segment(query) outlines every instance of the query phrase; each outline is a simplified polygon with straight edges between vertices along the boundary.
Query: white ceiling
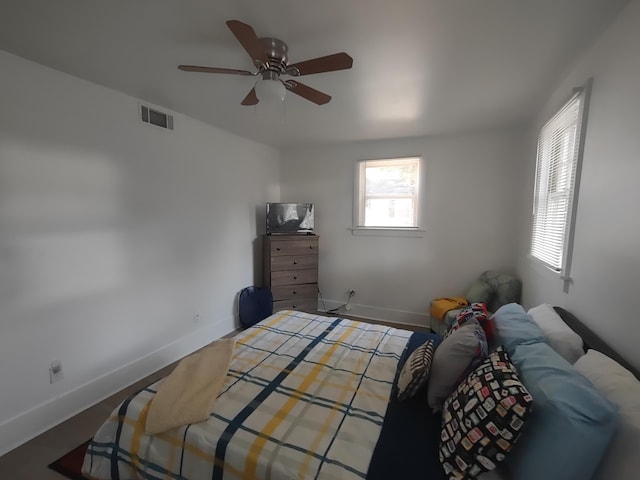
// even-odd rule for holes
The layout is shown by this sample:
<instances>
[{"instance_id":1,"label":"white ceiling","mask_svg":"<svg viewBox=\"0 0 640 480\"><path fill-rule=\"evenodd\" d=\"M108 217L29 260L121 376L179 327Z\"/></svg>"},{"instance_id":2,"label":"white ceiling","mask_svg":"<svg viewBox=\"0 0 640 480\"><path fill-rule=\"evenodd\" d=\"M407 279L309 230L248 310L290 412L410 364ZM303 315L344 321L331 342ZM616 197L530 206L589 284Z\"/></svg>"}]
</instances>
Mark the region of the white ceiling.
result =
<instances>
[{"instance_id":1,"label":"white ceiling","mask_svg":"<svg viewBox=\"0 0 640 480\"><path fill-rule=\"evenodd\" d=\"M592 42L628 0L185 0L2 0L0 4L0 49L179 112L232 132L280 148L329 142L419 136L506 127L527 122L552 84L562 75L566 63ZM288 43L290 63L344 51L354 57L353 69L300 77L301 82L332 95L332 102L320 107L288 92L281 110L239 105L254 83L254 77L179 72L178 63L254 70L251 60L224 23L233 18L252 25L259 37L276 37Z\"/></svg>"}]
</instances>

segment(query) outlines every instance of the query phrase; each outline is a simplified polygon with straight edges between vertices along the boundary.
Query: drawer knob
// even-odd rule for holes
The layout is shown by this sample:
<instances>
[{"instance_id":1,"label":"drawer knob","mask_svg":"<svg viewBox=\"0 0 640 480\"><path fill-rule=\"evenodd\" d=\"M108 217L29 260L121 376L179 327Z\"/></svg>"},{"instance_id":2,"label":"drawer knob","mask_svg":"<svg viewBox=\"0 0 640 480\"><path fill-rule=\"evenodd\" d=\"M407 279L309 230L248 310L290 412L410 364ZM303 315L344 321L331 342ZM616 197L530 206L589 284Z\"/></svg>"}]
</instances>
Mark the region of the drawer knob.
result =
<instances>
[{"instance_id":1,"label":"drawer knob","mask_svg":"<svg viewBox=\"0 0 640 480\"><path fill-rule=\"evenodd\" d=\"M293 279L296 280L297 280L298 277L297 276L293 276Z\"/></svg>"},{"instance_id":2,"label":"drawer knob","mask_svg":"<svg viewBox=\"0 0 640 480\"><path fill-rule=\"evenodd\" d=\"M294 303L292 306L293 309L296 309L297 307L296 303L295 305Z\"/></svg>"},{"instance_id":3,"label":"drawer knob","mask_svg":"<svg viewBox=\"0 0 640 480\"><path fill-rule=\"evenodd\" d=\"M312 249L315 247L312 245L310 245L309 248Z\"/></svg>"},{"instance_id":4,"label":"drawer knob","mask_svg":"<svg viewBox=\"0 0 640 480\"><path fill-rule=\"evenodd\" d=\"M277 246L276 251L280 251L281 250L279 246L278 248Z\"/></svg>"},{"instance_id":5,"label":"drawer knob","mask_svg":"<svg viewBox=\"0 0 640 480\"><path fill-rule=\"evenodd\" d=\"M293 262L294 265L297 265L297 261L295 259Z\"/></svg>"},{"instance_id":6,"label":"drawer knob","mask_svg":"<svg viewBox=\"0 0 640 480\"><path fill-rule=\"evenodd\" d=\"M294 294L292 295L296 295L297 293L298 292L294 290L292 293Z\"/></svg>"}]
</instances>

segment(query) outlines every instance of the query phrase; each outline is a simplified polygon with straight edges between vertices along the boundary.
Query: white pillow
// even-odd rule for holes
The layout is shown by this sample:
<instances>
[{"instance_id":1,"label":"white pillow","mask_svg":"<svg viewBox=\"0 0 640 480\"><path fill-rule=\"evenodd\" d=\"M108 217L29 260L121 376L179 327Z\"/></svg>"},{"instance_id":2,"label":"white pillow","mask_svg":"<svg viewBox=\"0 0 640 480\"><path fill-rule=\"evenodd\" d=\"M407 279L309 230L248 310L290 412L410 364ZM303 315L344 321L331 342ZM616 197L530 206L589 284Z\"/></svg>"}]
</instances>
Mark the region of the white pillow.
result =
<instances>
[{"instance_id":1,"label":"white pillow","mask_svg":"<svg viewBox=\"0 0 640 480\"><path fill-rule=\"evenodd\" d=\"M574 364L575 368L593 383L597 390L610 401L618 407L620 416L620 424L595 475L592 480L637 480L640 470L640 456L637 451L640 444L640 381L630 372L615 361L600 352L591 349Z\"/></svg>"},{"instance_id":2,"label":"white pillow","mask_svg":"<svg viewBox=\"0 0 640 480\"><path fill-rule=\"evenodd\" d=\"M568 326L556 312L550 304L542 304L532 308L528 312L547 338L551 347L571 364L574 364L580 357L584 355L584 346L582 338Z\"/></svg>"}]
</instances>

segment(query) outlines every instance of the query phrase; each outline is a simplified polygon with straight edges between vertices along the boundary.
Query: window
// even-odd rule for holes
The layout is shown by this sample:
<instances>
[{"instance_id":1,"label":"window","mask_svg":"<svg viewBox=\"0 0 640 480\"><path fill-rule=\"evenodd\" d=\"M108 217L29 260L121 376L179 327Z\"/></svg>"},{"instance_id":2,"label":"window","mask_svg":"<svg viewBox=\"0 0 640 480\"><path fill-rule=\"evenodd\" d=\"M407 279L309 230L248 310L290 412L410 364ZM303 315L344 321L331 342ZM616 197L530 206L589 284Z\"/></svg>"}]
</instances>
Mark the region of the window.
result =
<instances>
[{"instance_id":1,"label":"window","mask_svg":"<svg viewBox=\"0 0 640 480\"><path fill-rule=\"evenodd\" d=\"M533 208L531 247L530 255L568 280L573 240L573 227L577 203L577 194L581 162L583 138L586 125L585 106L587 102L590 82L586 87L578 90L569 100L542 128L539 134Z\"/></svg>"},{"instance_id":2,"label":"window","mask_svg":"<svg viewBox=\"0 0 640 480\"><path fill-rule=\"evenodd\" d=\"M359 161L356 165L356 182L354 206L354 228L359 229L417 229L419 225L419 186L420 158L416 157Z\"/></svg>"}]
</instances>

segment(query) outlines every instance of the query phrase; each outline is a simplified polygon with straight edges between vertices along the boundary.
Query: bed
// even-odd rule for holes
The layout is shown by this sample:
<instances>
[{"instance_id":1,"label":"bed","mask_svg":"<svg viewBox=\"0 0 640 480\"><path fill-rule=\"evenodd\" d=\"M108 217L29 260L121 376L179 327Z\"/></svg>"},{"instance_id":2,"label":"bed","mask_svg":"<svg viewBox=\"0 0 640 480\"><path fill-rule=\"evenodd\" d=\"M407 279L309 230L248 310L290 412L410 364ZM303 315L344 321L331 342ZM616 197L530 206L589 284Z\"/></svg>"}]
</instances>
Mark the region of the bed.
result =
<instances>
[{"instance_id":1,"label":"bed","mask_svg":"<svg viewBox=\"0 0 640 480\"><path fill-rule=\"evenodd\" d=\"M384 449L391 452L398 447L396 442L386 440L398 429L409 432L412 427L419 439L439 423L437 417L418 405L420 399L402 403L400 410L396 401L389 403L398 365L414 346L429 338L439 341L436 335L426 333L418 334L405 330L294 311L281 311L239 334L234 355L227 378L208 421L150 436L143 434L146 409L160 382L153 384L131 396L115 411L95 435L85 459L84 473L96 479L155 478L223 479L244 478L326 478L339 479L384 478L393 462ZM429 438L433 454L430 461L417 462L422 469L435 471L433 479L444 478L437 462L437 440ZM368 472L373 453L379 443L376 471ZM388 408L391 421L384 425L390 434L380 435ZM417 404L418 416L408 413ZM416 429L416 418L423 423ZM417 468L410 464L404 470Z\"/></svg>"},{"instance_id":2,"label":"bed","mask_svg":"<svg viewBox=\"0 0 640 480\"><path fill-rule=\"evenodd\" d=\"M441 435L444 418L456 402L446 401L443 414L427 407L428 388L419 389L410 399L398 400L398 379L402 369L420 348L430 342L435 352L445 352L447 339L438 334L419 332L294 311L281 311L240 333L227 375L209 418L205 422L190 424L154 435L145 435L144 428L148 408L162 381L157 382L125 399L95 434L84 460L83 475L96 480L137 479L287 479L291 478L354 479L422 478L433 480L452 478L475 478L443 469ZM593 391L593 385L581 375L573 379L575 368L563 359L551 358L551 373L537 379L538 365L529 366L529 359L554 354L542 332L520 305L510 304L494 314L505 347L530 385L536 406L519 443L513 448L514 463L504 462L480 479L539 479L538 458L542 454L552 464L543 469L546 479L581 480L592 477L606 450L618 422L617 408ZM567 403L561 391L559 400L545 398L549 390L564 389L567 384L575 386L570 394L586 395L591 401L586 407L572 405L570 413L557 412L556 405ZM562 426L563 432L576 428L575 437L560 438L557 445L548 439L549 423ZM559 458L568 458L577 453L596 457L590 461L579 460L575 468L562 468ZM545 410L545 404L552 404L551 413ZM547 386L557 373L559 380ZM555 311L567 317L568 311Z\"/></svg>"}]
</instances>

